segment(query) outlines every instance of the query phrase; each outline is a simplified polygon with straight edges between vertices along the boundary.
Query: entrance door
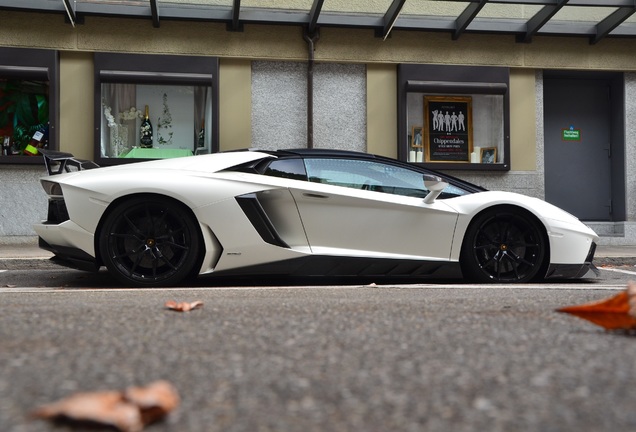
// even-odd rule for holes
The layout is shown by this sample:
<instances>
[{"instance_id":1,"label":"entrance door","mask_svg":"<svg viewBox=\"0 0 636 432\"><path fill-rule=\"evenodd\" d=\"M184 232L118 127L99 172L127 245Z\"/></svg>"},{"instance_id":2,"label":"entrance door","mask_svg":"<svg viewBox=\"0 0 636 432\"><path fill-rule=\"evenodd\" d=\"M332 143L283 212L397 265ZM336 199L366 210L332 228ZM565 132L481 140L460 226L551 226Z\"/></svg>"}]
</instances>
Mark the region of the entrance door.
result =
<instances>
[{"instance_id":1,"label":"entrance door","mask_svg":"<svg viewBox=\"0 0 636 432\"><path fill-rule=\"evenodd\" d=\"M545 182L545 199L585 221L611 221L610 122L610 87L608 82L603 80L586 79L546 78L544 82Z\"/></svg>"}]
</instances>

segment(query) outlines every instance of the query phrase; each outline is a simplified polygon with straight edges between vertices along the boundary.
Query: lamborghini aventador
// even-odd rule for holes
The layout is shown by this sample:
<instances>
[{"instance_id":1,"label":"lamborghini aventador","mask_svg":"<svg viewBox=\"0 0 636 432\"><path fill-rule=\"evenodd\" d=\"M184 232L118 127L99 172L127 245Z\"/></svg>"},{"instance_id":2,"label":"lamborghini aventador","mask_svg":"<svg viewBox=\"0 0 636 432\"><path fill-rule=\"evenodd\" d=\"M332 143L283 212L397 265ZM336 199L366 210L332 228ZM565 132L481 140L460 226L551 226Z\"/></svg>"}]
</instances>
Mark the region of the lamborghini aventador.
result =
<instances>
[{"instance_id":1,"label":"lamborghini aventador","mask_svg":"<svg viewBox=\"0 0 636 432\"><path fill-rule=\"evenodd\" d=\"M575 217L545 201L510 192L489 191L459 179L396 160L369 154L334 150L304 149L271 151L246 150L101 167L60 152L45 152L49 175L40 180L49 198L47 219L34 226L42 248L53 252L55 261L74 268L96 270L103 266L124 285L141 287L174 286L199 275L226 276L332 276L418 279L428 277L459 277L479 283L522 283L549 278L580 278L595 267L592 262L598 236Z\"/></svg>"}]
</instances>

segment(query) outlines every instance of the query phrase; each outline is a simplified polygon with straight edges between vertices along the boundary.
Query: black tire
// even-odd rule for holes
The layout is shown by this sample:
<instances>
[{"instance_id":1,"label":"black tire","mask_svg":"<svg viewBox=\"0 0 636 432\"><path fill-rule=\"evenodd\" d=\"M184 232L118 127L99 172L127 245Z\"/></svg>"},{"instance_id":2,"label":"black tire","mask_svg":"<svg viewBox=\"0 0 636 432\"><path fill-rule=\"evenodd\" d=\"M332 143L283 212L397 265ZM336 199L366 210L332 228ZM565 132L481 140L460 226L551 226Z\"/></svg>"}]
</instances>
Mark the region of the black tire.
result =
<instances>
[{"instance_id":1,"label":"black tire","mask_svg":"<svg viewBox=\"0 0 636 432\"><path fill-rule=\"evenodd\" d=\"M475 282L486 283L525 283L545 276L548 252L547 240L542 225L534 216L523 210L512 207L500 207L486 211L475 218L467 230L462 246L460 261L464 276Z\"/></svg>"},{"instance_id":2,"label":"black tire","mask_svg":"<svg viewBox=\"0 0 636 432\"><path fill-rule=\"evenodd\" d=\"M169 199L155 196L145 196L123 202L107 215L99 235L99 248L102 260L111 274L124 284L141 287L173 286L178 284L193 273L196 265L200 263L200 253L202 242L196 221L189 211L177 203Z\"/></svg>"}]
</instances>

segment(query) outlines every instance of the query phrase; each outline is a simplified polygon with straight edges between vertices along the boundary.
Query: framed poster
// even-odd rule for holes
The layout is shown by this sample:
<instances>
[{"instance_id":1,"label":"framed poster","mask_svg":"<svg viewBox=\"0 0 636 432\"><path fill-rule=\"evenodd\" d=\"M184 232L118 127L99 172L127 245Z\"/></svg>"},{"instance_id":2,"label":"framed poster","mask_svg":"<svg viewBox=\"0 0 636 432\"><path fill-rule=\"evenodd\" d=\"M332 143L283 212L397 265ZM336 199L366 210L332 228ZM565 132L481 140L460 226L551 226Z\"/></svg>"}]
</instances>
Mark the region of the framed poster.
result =
<instances>
[{"instance_id":1,"label":"framed poster","mask_svg":"<svg viewBox=\"0 0 636 432\"><path fill-rule=\"evenodd\" d=\"M424 141L426 162L470 162L470 157L473 145L472 140L472 98L468 96L424 96L424 113L425 137Z\"/></svg>"}]
</instances>

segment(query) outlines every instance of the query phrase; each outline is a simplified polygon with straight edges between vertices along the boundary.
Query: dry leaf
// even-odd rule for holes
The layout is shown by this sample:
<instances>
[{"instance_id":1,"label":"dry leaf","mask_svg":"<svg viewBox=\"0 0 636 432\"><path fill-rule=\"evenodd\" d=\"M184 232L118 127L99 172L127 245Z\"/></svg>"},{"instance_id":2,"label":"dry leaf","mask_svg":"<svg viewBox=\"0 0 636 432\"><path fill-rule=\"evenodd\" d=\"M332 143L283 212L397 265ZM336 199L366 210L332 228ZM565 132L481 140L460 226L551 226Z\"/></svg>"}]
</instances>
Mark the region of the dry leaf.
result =
<instances>
[{"instance_id":1,"label":"dry leaf","mask_svg":"<svg viewBox=\"0 0 636 432\"><path fill-rule=\"evenodd\" d=\"M181 312L187 312L194 309L198 308L203 307L203 301L185 302L167 301L164 306L169 309Z\"/></svg>"},{"instance_id":2,"label":"dry leaf","mask_svg":"<svg viewBox=\"0 0 636 432\"><path fill-rule=\"evenodd\" d=\"M157 381L145 387L129 387L125 392L124 396L126 400L134 404L140 409L143 423L149 424L161 419L170 412L177 408L180 402L179 396L177 391L168 381Z\"/></svg>"},{"instance_id":3,"label":"dry leaf","mask_svg":"<svg viewBox=\"0 0 636 432\"><path fill-rule=\"evenodd\" d=\"M79 393L50 404L42 406L34 411L35 416L45 419L54 419L63 418L81 422L92 422L114 427L123 432L139 432L147 425L162 418L177 407L179 403L179 397L175 388L169 383L165 381L157 381L145 387L130 387L123 392L117 391L107 391L87 393Z\"/></svg>"},{"instance_id":4,"label":"dry leaf","mask_svg":"<svg viewBox=\"0 0 636 432\"><path fill-rule=\"evenodd\" d=\"M40 407L34 412L35 416L46 419L59 418L66 418L77 421L88 421L113 426L124 432L137 432L143 429L140 410L136 406L125 401L121 392L110 391L90 393L79 393L56 402Z\"/></svg>"},{"instance_id":5,"label":"dry leaf","mask_svg":"<svg viewBox=\"0 0 636 432\"><path fill-rule=\"evenodd\" d=\"M557 312L567 313L589 321L608 330L636 330L636 282L629 282L628 286L625 290L614 296L598 301L575 306L571 306L557 309Z\"/></svg>"}]
</instances>

